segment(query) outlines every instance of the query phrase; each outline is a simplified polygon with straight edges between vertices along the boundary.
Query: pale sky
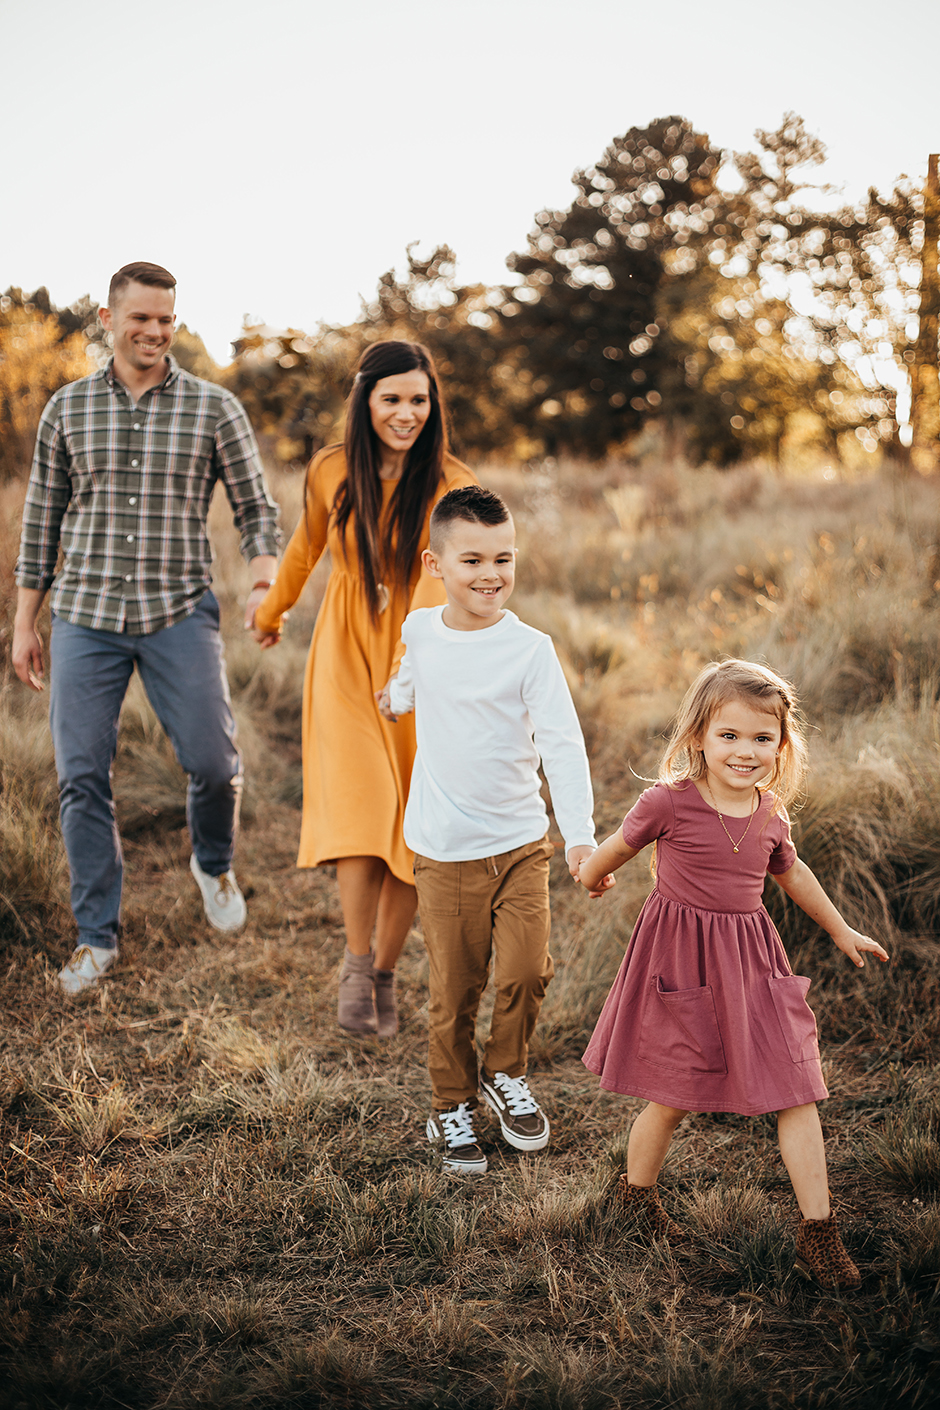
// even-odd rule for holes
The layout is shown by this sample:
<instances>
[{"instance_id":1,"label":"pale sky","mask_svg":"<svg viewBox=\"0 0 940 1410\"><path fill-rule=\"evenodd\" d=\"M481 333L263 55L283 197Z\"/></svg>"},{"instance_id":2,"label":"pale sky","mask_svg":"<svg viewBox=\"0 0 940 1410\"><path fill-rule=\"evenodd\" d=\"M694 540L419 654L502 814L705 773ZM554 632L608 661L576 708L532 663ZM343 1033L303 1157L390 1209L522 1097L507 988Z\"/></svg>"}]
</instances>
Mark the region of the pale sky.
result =
<instances>
[{"instance_id":1,"label":"pale sky","mask_svg":"<svg viewBox=\"0 0 940 1410\"><path fill-rule=\"evenodd\" d=\"M178 279L177 313L224 363L244 317L314 331L319 321L351 321L385 269L402 266L409 241L425 255L439 242L456 249L461 282L502 282L508 253L523 249L536 211L570 204L572 171L597 160L612 137L666 115L681 114L723 148L751 147L755 128L777 128L785 111L796 110L830 150L824 177L860 195L870 183L886 189L901 172L923 180L928 153L940 150L936 65L940 39L939 0L788 0L787 4L734 0L712 7L699 0L457 0L414 0L398 5L372 0L166 0L146 5L107 0L0 0L4 69L0 97L0 287L47 285L55 303L66 304L85 293L103 300L111 272L130 260L148 259L169 267Z\"/></svg>"}]
</instances>

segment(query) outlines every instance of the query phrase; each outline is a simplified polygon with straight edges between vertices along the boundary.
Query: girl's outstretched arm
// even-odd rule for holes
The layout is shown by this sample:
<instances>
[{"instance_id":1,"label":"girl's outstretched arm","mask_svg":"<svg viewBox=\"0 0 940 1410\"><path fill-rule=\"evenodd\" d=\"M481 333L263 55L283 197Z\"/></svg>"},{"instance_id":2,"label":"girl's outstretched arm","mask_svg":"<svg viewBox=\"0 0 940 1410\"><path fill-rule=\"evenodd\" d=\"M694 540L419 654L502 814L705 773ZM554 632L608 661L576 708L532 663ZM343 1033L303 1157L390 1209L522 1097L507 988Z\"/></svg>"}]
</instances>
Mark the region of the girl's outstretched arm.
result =
<instances>
[{"instance_id":1,"label":"girl's outstretched arm","mask_svg":"<svg viewBox=\"0 0 940 1410\"><path fill-rule=\"evenodd\" d=\"M592 898L599 897L614 884L613 871L638 854L637 849L630 848L623 840L622 831L619 829L600 844L590 856L581 862L576 879L587 888Z\"/></svg>"},{"instance_id":2,"label":"girl's outstretched arm","mask_svg":"<svg viewBox=\"0 0 940 1410\"><path fill-rule=\"evenodd\" d=\"M859 967L865 967L861 952L871 952L883 962L889 959L888 954L879 943L851 928L834 905L811 870L798 859L792 868L782 874L773 874L773 878L791 899L828 933L837 947Z\"/></svg>"}]
</instances>

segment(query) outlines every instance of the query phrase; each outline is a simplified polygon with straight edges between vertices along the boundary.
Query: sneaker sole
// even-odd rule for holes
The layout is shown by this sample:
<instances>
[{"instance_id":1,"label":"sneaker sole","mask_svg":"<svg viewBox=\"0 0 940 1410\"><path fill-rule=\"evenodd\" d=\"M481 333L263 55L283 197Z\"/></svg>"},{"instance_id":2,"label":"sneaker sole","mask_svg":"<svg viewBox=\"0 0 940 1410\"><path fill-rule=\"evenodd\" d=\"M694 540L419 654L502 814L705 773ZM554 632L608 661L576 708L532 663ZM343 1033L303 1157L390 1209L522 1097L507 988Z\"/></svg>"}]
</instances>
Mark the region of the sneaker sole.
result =
<instances>
[{"instance_id":1,"label":"sneaker sole","mask_svg":"<svg viewBox=\"0 0 940 1410\"><path fill-rule=\"evenodd\" d=\"M502 1136L509 1145L520 1151L538 1151L543 1149L548 1145L550 1137L550 1127L547 1117L545 1117L545 1130L541 1135L530 1137L522 1136L508 1128L504 1123L502 1112L494 1100L485 1089L481 1087L480 1094L483 1100L497 1116L499 1119Z\"/></svg>"},{"instance_id":2,"label":"sneaker sole","mask_svg":"<svg viewBox=\"0 0 940 1410\"><path fill-rule=\"evenodd\" d=\"M445 1150L443 1157L443 1173L459 1175L475 1175L487 1173L488 1165L485 1155L474 1161L461 1161L451 1158ZM433 1145L439 1144L441 1140L439 1133L434 1129L429 1121L426 1126L426 1135Z\"/></svg>"}]
</instances>

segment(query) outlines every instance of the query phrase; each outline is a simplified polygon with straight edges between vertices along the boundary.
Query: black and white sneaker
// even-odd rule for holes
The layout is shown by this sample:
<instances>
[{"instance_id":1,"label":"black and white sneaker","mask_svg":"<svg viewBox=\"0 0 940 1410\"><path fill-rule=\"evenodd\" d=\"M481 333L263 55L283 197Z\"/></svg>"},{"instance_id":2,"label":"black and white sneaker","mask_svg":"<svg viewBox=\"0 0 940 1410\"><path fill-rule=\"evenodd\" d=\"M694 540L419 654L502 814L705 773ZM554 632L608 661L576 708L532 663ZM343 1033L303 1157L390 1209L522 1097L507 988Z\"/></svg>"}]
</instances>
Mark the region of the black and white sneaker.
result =
<instances>
[{"instance_id":1,"label":"black and white sneaker","mask_svg":"<svg viewBox=\"0 0 940 1410\"><path fill-rule=\"evenodd\" d=\"M443 1166L445 1171L462 1174L484 1174L487 1169L487 1158L477 1142L473 1126L473 1111L465 1101L451 1112L432 1112L426 1124L426 1134L432 1143L444 1141Z\"/></svg>"},{"instance_id":2,"label":"black and white sneaker","mask_svg":"<svg viewBox=\"0 0 940 1410\"><path fill-rule=\"evenodd\" d=\"M525 1075L513 1078L499 1071L492 1077L481 1071L480 1084L481 1097L498 1116L503 1137L514 1148L524 1151L539 1151L548 1144L550 1132L548 1119L531 1094Z\"/></svg>"}]
</instances>

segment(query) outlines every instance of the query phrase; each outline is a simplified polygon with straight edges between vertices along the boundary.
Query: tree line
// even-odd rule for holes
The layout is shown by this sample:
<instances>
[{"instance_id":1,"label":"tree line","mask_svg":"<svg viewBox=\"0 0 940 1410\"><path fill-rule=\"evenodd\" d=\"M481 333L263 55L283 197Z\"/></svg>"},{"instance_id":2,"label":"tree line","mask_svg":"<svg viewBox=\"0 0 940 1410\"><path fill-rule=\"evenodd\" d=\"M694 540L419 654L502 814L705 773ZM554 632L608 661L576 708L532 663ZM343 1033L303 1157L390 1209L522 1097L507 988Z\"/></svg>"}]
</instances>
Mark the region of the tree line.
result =
<instances>
[{"instance_id":1,"label":"tree line","mask_svg":"<svg viewBox=\"0 0 940 1410\"><path fill-rule=\"evenodd\" d=\"M365 343L378 338L404 337L428 344L446 382L455 446L463 454L507 453L523 460L562 452L592 458L630 450L652 423L691 462L727 466L746 456L777 462L793 434L825 454L844 455L847 442L904 460L897 407L899 386L936 384L937 319L919 319L921 268L936 263L936 212L925 209L925 194L902 177L887 196L872 189L864 202L822 211L812 172L826 158L823 145L792 112L774 132L757 131L753 152L724 152L682 117L667 117L615 138L597 162L574 174L574 196L567 209L538 211L526 247L506 260L512 276L503 286L461 285L452 249L443 246L423 260L409 248L405 274L387 273L353 325L305 331L243 328L230 366L216 367L198 337L182 326L174 351L189 370L227 384L241 399L272 453L283 461L302 461L337 434L350 372ZM102 343L92 300L55 310L43 289L30 297L10 288L0 301L0 475L21 469L41 403Z\"/></svg>"}]
</instances>

